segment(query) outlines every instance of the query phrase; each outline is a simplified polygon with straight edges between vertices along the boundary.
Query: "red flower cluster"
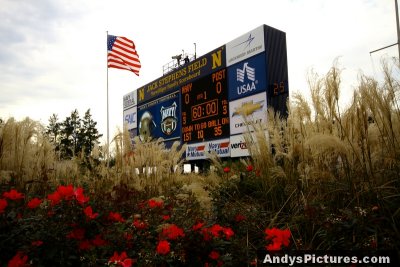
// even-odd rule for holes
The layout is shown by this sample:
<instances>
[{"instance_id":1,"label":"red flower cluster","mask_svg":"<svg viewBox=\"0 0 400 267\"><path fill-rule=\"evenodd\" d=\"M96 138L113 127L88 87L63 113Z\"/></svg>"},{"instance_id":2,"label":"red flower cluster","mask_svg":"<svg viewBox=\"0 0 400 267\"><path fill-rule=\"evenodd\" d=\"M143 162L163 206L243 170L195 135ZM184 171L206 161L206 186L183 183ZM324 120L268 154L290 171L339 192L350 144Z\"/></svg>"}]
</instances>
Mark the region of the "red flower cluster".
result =
<instances>
[{"instance_id":1,"label":"red flower cluster","mask_svg":"<svg viewBox=\"0 0 400 267\"><path fill-rule=\"evenodd\" d=\"M17 254L9 261L7 266L10 267L20 267L27 266L28 256L23 254L22 252L17 252Z\"/></svg>"},{"instance_id":2,"label":"red flower cluster","mask_svg":"<svg viewBox=\"0 0 400 267\"><path fill-rule=\"evenodd\" d=\"M47 199L51 201L52 206L54 206L58 204L63 200L73 200L74 197L79 204L83 206L85 203L89 201L89 198L84 195L83 192L83 188L79 187L74 189L75 188L71 185L66 186L60 185L54 193L47 195Z\"/></svg>"},{"instance_id":3,"label":"red flower cluster","mask_svg":"<svg viewBox=\"0 0 400 267\"><path fill-rule=\"evenodd\" d=\"M142 230L146 229L148 225L144 222L138 219L134 219L133 224L134 227L138 230Z\"/></svg>"},{"instance_id":4,"label":"red flower cluster","mask_svg":"<svg viewBox=\"0 0 400 267\"><path fill-rule=\"evenodd\" d=\"M0 199L0 214L4 212L5 208L8 206L8 202L4 199Z\"/></svg>"},{"instance_id":5,"label":"red flower cluster","mask_svg":"<svg viewBox=\"0 0 400 267\"><path fill-rule=\"evenodd\" d=\"M162 220L165 221L169 220L171 218L170 215L162 215Z\"/></svg>"},{"instance_id":6,"label":"red flower cluster","mask_svg":"<svg viewBox=\"0 0 400 267\"><path fill-rule=\"evenodd\" d=\"M236 222L240 222L246 220L246 217L241 214L237 214L234 219L235 219Z\"/></svg>"},{"instance_id":7,"label":"red flower cluster","mask_svg":"<svg viewBox=\"0 0 400 267\"><path fill-rule=\"evenodd\" d=\"M161 240L161 242L160 240L157 246L156 251L156 252L161 255L165 255L169 253L170 251L170 244L169 242L165 240Z\"/></svg>"},{"instance_id":8,"label":"red flower cluster","mask_svg":"<svg viewBox=\"0 0 400 267\"><path fill-rule=\"evenodd\" d=\"M220 256L220 255L217 251L213 250L209 255L210 258L214 260L217 260Z\"/></svg>"},{"instance_id":9,"label":"red flower cluster","mask_svg":"<svg viewBox=\"0 0 400 267\"><path fill-rule=\"evenodd\" d=\"M202 227L206 224L203 222L198 222L198 223L192 226L192 230L194 231L199 230L202 228L204 228Z\"/></svg>"},{"instance_id":10,"label":"red flower cluster","mask_svg":"<svg viewBox=\"0 0 400 267\"><path fill-rule=\"evenodd\" d=\"M71 185L63 186L65 185L60 185L59 187L58 185L57 191L62 199L68 200L72 200L72 199L74 195L74 187Z\"/></svg>"},{"instance_id":11,"label":"red flower cluster","mask_svg":"<svg viewBox=\"0 0 400 267\"><path fill-rule=\"evenodd\" d=\"M85 229L83 228L77 228L73 229L70 233L68 233L66 237L70 239L83 240L85 235Z\"/></svg>"},{"instance_id":12,"label":"red flower cluster","mask_svg":"<svg viewBox=\"0 0 400 267\"><path fill-rule=\"evenodd\" d=\"M91 206L87 206L84 210L84 212L88 219L94 219L100 214L96 213L93 213L92 207Z\"/></svg>"},{"instance_id":13,"label":"red flower cluster","mask_svg":"<svg viewBox=\"0 0 400 267\"><path fill-rule=\"evenodd\" d=\"M83 228L76 228L69 232L66 237L69 239L74 239L78 241L79 241L78 246L79 250L88 250L94 247L98 247L103 246L107 244L107 243L108 242L103 239L101 234L96 235L94 239L91 240L85 239L85 234L86 230Z\"/></svg>"},{"instance_id":14,"label":"red flower cluster","mask_svg":"<svg viewBox=\"0 0 400 267\"><path fill-rule=\"evenodd\" d=\"M12 189L8 192L4 192L3 195L4 198L8 198L10 200L19 200L24 198L24 194L19 192L14 189Z\"/></svg>"},{"instance_id":15,"label":"red flower cluster","mask_svg":"<svg viewBox=\"0 0 400 267\"><path fill-rule=\"evenodd\" d=\"M42 245L43 243L43 241L39 240L35 240L37 241L32 241L31 244L33 246L38 247Z\"/></svg>"},{"instance_id":16,"label":"red flower cluster","mask_svg":"<svg viewBox=\"0 0 400 267\"><path fill-rule=\"evenodd\" d=\"M149 201L148 199L148 206L151 208L158 208L156 207L162 208L164 203L162 202L164 201L158 201L154 199L150 199Z\"/></svg>"},{"instance_id":17,"label":"red flower cluster","mask_svg":"<svg viewBox=\"0 0 400 267\"><path fill-rule=\"evenodd\" d=\"M75 189L74 194L76 199L79 204L83 206L85 203L89 201L89 197L86 197L83 193L83 188L79 187Z\"/></svg>"},{"instance_id":18,"label":"red flower cluster","mask_svg":"<svg viewBox=\"0 0 400 267\"><path fill-rule=\"evenodd\" d=\"M32 199L27 203L27 207L31 209L34 209L38 207L42 202L42 200L38 198L34 198Z\"/></svg>"},{"instance_id":19,"label":"red flower cluster","mask_svg":"<svg viewBox=\"0 0 400 267\"><path fill-rule=\"evenodd\" d=\"M271 229L265 229L266 236L265 240L272 240L272 243L266 246L266 250L271 251L276 251L281 249L282 245L286 247L289 246L290 241L291 233L289 229L281 230L275 227Z\"/></svg>"},{"instance_id":20,"label":"red flower cluster","mask_svg":"<svg viewBox=\"0 0 400 267\"><path fill-rule=\"evenodd\" d=\"M225 236L225 240L229 240L234 234L233 230L229 227L225 227L218 225L220 224L215 224L210 227L204 227L203 229L204 223L198 223L191 228L195 231L201 229L202 234L205 241L211 240L214 236L214 238L219 238Z\"/></svg>"},{"instance_id":21,"label":"red flower cluster","mask_svg":"<svg viewBox=\"0 0 400 267\"><path fill-rule=\"evenodd\" d=\"M222 170L226 173L229 173L231 169L229 168L231 167L226 167Z\"/></svg>"},{"instance_id":22,"label":"red flower cluster","mask_svg":"<svg viewBox=\"0 0 400 267\"><path fill-rule=\"evenodd\" d=\"M110 212L108 216L108 218L110 221L117 222L123 222L121 223L125 222L125 220L121 215L121 214L117 212L113 213L115 212Z\"/></svg>"},{"instance_id":23,"label":"red flower cluster","mask_svg":"<svg viewBox=\"0 0 400 267\"><path fill-rule=\"evenodd\" d=\"M246 170L249 172L253 171L253 169L254 169L252 165L247 165Z\"/></svg>"},{"instance_id":24,"label":"red flower cluster","mask_svg":"<svg viewBox=\"0 0 400 267\"><path fill-rule=\"evenodd\" d=\"M101 234L97 234L99 235L96 235L94 239L92 240L91 241L92 244L97 247L103 246L107 244L107 243L108 242L103 239Z\"/></svg>"},{"instance_id":25,"label":"red flower cluster","mask_svg":"<svg viewBox=\"0 0 400 267\"><path fill-rule=\"evenodd\" d=\"M47 198L47 199L51 201L51 205L54 206L60 203L61 201L61 195L56 191L53 193L48 195Z\"/></svg>"},{"instance_id":26,"label":"red flower cluster","mask_svg":"<svg viewBox=\"0 0 400 267\"><path fill-rule=\"evenodd\" d=\"M184 232L182 228L180 228L174 224L172 224L165 227L162 230L161 236L167 239L174 240L175 240L179 237L183 237L185 236Z\"/></svg>"},{"instance_id":27,"label":"red flower cluster","mask_svg":"<svg viewBox=\"0 0 400 267\"><path fill-rule=\"evenodd\" d=\"M128 257L126 252L124 250L119 256L118 252L115 251L113 256L109 259L109 263L113 263L118 265L120 266L127 267L131 267L133 263L133 260L129 258Z\"/></svg>"}]
</instances>

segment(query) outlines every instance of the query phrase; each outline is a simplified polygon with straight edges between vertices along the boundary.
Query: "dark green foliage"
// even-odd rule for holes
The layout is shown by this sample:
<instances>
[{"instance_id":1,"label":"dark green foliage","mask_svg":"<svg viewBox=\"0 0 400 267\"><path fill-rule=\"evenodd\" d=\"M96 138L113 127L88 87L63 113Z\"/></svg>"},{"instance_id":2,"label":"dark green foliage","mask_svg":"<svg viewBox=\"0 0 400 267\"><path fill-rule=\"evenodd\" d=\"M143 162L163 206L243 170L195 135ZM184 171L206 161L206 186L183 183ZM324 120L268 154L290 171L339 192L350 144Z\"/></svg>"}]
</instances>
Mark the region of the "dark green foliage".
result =
<instances>
[{"instance_id":1,"label":"dark green foliage","mask_svg":"<svg viewBox=\"0 0 400 267\"><path fill-rule=\"evenodd\" d=\"M99 143L99 138L103 135L98 132L96 127L97 123L93 119L89 108L85 113L83 119L80 118L77 110L76 109L62 122L58 122L58 118L56 114L54 114L50 117L46 132L50 140L54 145L56 150L59 154L60 159L70 159L75 156L83 154L86 162L94 147L94 145Z\"/></svg>"}]
</instances>

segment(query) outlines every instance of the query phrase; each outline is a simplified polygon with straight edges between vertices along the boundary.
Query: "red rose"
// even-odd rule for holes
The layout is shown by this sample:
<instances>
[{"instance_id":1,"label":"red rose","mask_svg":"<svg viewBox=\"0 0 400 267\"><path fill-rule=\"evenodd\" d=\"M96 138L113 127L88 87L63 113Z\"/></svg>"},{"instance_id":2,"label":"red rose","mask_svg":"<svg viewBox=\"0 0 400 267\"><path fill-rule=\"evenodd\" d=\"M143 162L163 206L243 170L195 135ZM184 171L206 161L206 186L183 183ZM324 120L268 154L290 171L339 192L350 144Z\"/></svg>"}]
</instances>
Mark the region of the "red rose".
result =
<instances>
[{"instance_id":1,"label":"red rose","mask_svg":"<svg viewBox=\"0 0 400 267\"><path fill-rule=\"evenodd\" d=\"M24 194L19 192L14 189L12 189L8 192L4 192L3 195L3 197L8 198L10 200L17 200L22 199L24 198Z\"/></svg>"},{"instance_id":2,"label":"red rose","mask_svg":"<svg viewBox=\"0 0 400 267\"><path fill-rule=\"evenodd\" d=\"M38 198L34 198L27 203L28 208L33 209L37 208L42 202L42 200Z\"/></svg>"},{"instance_id":3,"label":"red rose","mask_svg":"<svg viewBox=\"0 0 400 267\"><path fill-rule=\"evenodd\" d=\"M170 251L170 244L169 242L165 240L160 240L158 244L156 249L157 253L161 255L165 255L169 253Z\"/></svg>"},{"instance_id":4,"label":"red rose","mask_svg":"<svg viewBox=\"0 0 400 267\"><path fill-rule=\"evenodd\" d=\"M253 171L253 166L252 165L248 165L246 168L247 171L249 172Z\"/></svg>"}]
</instances>

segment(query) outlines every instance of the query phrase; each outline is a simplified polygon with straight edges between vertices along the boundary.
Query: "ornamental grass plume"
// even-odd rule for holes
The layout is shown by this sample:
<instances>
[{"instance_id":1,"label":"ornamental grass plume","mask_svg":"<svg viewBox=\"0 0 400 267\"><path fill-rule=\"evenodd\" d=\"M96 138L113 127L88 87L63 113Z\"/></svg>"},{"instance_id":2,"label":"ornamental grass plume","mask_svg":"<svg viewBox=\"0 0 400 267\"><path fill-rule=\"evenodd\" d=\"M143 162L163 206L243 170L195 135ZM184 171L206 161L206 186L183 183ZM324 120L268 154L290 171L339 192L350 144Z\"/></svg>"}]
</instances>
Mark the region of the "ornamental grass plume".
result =
<instances>
[{"instance_id":1,"label":"ornamental grass plume","mask_svg":"<svg viewBox=\"0 0 400 267\"><path fill-rule=\"evenodd\" d=\"M24 188L27 184L30 192L42 192L47 182L51 179L52 175L51 169L53 168L56 158L54 150L48 139L44 134L44 127L38 122L28 118L18 121L11 117L3 123L0 123L0 142L1 146L0 153L0 170L6 170L12 173L13 178L16 188Z\"/></svg>"},{"instance_id":2,"label":"ornamental grass plume","mask_svg":"<svg viewBox=\"0 0 400 267\"><path fill-rule=\"evenodd\" d=\"M150 197L162 195L162 192L169 189L173 185L179 182L185 176L180 173L184 160L182 156L186 150L186 146L177 141L172 144L171 148L167 149L162 138L152 140L148 142L142 142L139 137L135 137L133 146L126 128L124 131L117 134L113 140L116 147L116 164L115 168L118 179L114 178L113 182L123 182L133 187L138 190L142 191L146 190Z\"/></svg>"}]
</instances>

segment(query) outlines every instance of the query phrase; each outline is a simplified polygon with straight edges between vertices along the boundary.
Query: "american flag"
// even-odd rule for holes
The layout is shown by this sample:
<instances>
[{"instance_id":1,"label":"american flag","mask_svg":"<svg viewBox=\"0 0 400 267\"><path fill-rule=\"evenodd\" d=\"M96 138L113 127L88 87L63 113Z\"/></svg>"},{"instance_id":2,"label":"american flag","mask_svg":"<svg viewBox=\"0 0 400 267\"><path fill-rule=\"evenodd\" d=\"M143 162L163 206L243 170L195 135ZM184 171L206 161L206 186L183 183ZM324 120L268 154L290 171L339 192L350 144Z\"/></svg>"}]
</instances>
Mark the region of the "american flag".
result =
<instances>
[{"instance_id":1,"label":"american flag","mask_svg":"<svg viewBox=\"0 0 400 267\"><path fill-rule=\"evenodd\" d=\"M132 40L126 39L128 38L118 36L108 35L107 41L108 57L108 68L114 68L125 69L131 71L137 75L139 75L139 71L141 67L141 63L140 62L139 57L135 48L135 45Z\"/></svg>"}]
</instances>

